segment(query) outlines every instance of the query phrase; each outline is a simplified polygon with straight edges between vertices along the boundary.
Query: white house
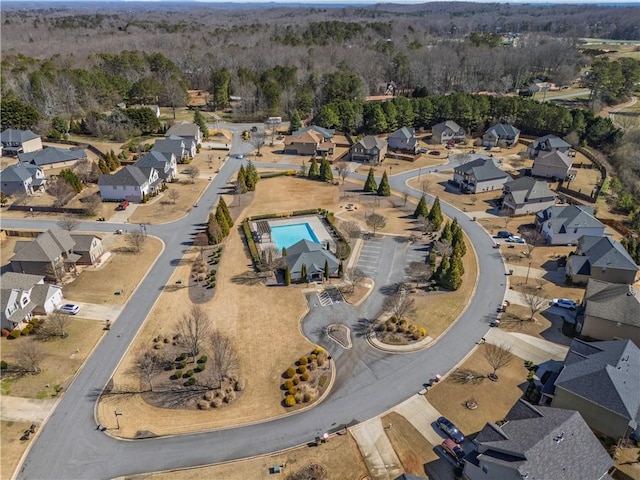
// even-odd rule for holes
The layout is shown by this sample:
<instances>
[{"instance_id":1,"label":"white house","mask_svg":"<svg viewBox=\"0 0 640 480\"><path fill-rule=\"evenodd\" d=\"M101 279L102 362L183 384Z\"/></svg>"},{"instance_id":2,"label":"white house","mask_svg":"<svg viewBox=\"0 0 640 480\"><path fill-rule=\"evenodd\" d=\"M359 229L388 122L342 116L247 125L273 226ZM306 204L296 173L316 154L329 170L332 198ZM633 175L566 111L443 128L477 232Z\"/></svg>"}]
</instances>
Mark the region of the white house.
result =
<instances>
[{"instance_id":1,"label":"white house","mask_svg":"<svg viewBox=\"0 0 640 480\"><path fill-rule=\"evenodd\" d=\"M605 233L605 225L595 218L593 208L586 206L569 205L567 206L553 206L541 211L536 214L536 223L541 230L541 232L549 245L576 245L581 236L593 236L602 237Z\"/></svg>"},{"instance_id":2,"label":"white house","mask_svg":"<svg viewBox=\"0 0 640 480\"><path fill-rule=\"evenodd\" d=\"M44 283L44 276L10 272L6 272L1 278L2 287L1 294L1 327L10 331L16 328L22 329L35 314L45 314L53 312L63 301L62 287Z\"/></svg>"},{"instance_id":3,"label":"white house","mask_svg":"<svg viewBox=\"0 0 640 480\"><path fill-rule=\"evenodd\" d=\"M38 191L44 190L46 183L46 178L42 168L34 165L20 163L9 166L0 172L0 189L5 195L21 194L32 195Z\"/></svg>"},{"instance_id":4,"label":"white house","mask_svg":"<svg viewBox=\"0 0 640 480\"><path fill-rule=\"evenodd\" d=\"M98 183L101 197L105 201L117 201L126 200L132 202L142 202L144 197L154 193L162 182L155 168L150 168L146 174L139 168L135 166L126 166L114 174L110 174L100 175Z\"/></svg>"}]
</instances>

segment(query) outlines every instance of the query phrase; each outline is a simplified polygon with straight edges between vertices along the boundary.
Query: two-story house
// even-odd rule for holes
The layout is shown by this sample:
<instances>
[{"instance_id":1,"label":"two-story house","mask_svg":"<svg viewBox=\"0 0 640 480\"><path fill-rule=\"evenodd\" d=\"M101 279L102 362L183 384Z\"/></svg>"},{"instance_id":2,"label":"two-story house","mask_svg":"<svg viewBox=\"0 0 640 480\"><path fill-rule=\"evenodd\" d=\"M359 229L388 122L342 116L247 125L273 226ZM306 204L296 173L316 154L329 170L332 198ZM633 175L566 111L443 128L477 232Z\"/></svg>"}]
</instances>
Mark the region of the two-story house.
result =
<instances>
[{"instance_id":1,"label":"two-story house","mask_svg":"<svg viewBox=\"0 0 640 480\"><path fill-rule=\"evenodd\" d=\"M105 201L117 201L126 200L130 202L142 202L144 198L155 193L162 182L156 169L150 168L144 171L136 166L126 166L114 173L101 175L98 182L101 197Z\"/></svg>"},{"instance_id":2,"label":"two-story house","mask_svg":"<svg viewBox=\"0 0 640 480\"><path fill-rule=\"evenodd\" d=\"M506 182L503 187L502 210L509 215L523 215L537 212L555 205L556 194L548 188L546 181L542 181L536 180L530 177L522 177L515 180Z\"/></svg>"},{"instance_id":3,"label":"two-story house","mask_svg":"<svg viewBox=\"0 0 640 480\"><path fill-rule=\"evenodd\" d=\"M466 138L466 134L465 130L452 120L447 120L449 121L442 122L432 127L432 141L435 143L445 144L454 143L459 143L464 142Z\"/></svg>"},{"instance_id":4,"label":"two-story house","mask_svg":"<svg viewBox=\"0 0 640 480\"><path fill-rule=\"evenodd\" d=\"M412 154L416 155L418 148L418 140L415 136L415 129L411 128L403 127L394 132L387 138L388 148L389 150Z\"/></svg>"},{"instance_id":5,"label":"two-story house","mask_svg":"<svg viewBox=\"0 0 640 480\"><path fill-rule=\"evenodd\" d=\"M627 251L621 244L608 237L590 236L585 235L578 240L576 252L567 259L566 270L567 276L570 276L573 283L586 283L590 278L613 283L634 284L638 273L639 268Z\"/></svg>"},{"instance_id":6,"label":"two-story house","mask_svg":"<svg viewBox=\"0 0 640 480\"><path fill-rule=\"evenodd\" d=\"M314 129L309 128L304 130L299 130L298 133L287 136L284 141L284 149L285 153L299 155L312 155L325 156L328 158L332 158L335 148L335 143L326 140L322 134Z\"/></svg>"},{"instance_id":7,"label":"two-story house","mask_svg":"<svg viewBox=\"0 0 640 480\"><path fill-rule=\"evenodd\" d=\"M606 227L600 221L595 218L593 208L588 206L568 205L563 206L553 206L541 211L536 214L536 223L548 245L576 245L581 236L604 236Z\"/></svg>"},{"instance_id":8,"label":"two-story house","mask_svg":"<svg viewBox=\"0 0 640 480\"><path fill-rule=\"evenodd\" d=\"M146 176L150 177L151 173L150 169L155 169L158 173L159 179L163 182L169 182L177 177L177 163L176 156L172 153L163 153L155 150L151 150L145 155L140 158L134 165L140 169Z\"/></svg>"},{"instance_id":9,"label":"two-story house","mask_svg":"<svg viewBox=\"0 0 640 480\"><path fill-rule=\"evenodd\" d=\"M195 156L197 149L197 145L193 139L187 139L177 136L169 136L165 138L156 140L151 150L152 151L156 151L168 155L174 155L177 162L182 162L187 159Z\"/></svg>"},{"instance_id":10,"label":"two-story house","mask_svg":"<svg viewBox=\"0 0 640 480\"><path fill-rule=\"evenodd\" d=\"M483 146L488 147L495 147L502 145L509 148L517 144L520 134L520 130L509 124L504 124L501 123L494 125L487 129L482 138Z\"/></svg>"},{"instance_id":11,"label":"two-story house","mask_svg":"<svg viewBox=\"0 0 640 480\"><path fill-rule=\"evenodd\" d=\"M532 176L539 177L561 180L565 180L570 174L570 170L573 163L573 158L565 153L557 150L549 152L542 152L537 155L534 161L532 169Z\"/></svg>"},{"instance_id":12,"label":"two-story house","mask_svg":"<svg viewBox=\"0 0 640 480\"><path fill-rule=\"evenodd\" d=\"M0 135L0 141L2 145L2 155L15 156L21 153L27 153L42 150L43 147L41 137L29 130L5 129Z\"/></svg>"},{"instance_id":13,"label":"two-story house","mask_svg":"<svg viewBox=\"0 0 640 480\"><path fill-rule=\"evenodd\" d=\"M9 166L0 172L0 191L7 195L21 194L32 195L36 192L43 191L46 185L46 178L42 169L35 165L19 163Z\"/></svg>"},{"instance_id":14,"label":"two-story house","mask_svg":"<svg viewBox=\"0 0 640 480\"><path fill-rule=\"evenodd\" d=\"M539 138L538 138L531 143L527 148L527 153L530 158L534 159L543 153L558 151L566 154L570 156L575 156L575 151L573 151L570 144L555 135L550 134Z\"/></svg>"},{"instance_id":15,"label":"two-story house","mask_svg":"<svg viewBox=\"0 0 640 480\"><path fill-rule=\"evenodd\" d=\"M371 135L367 135L352 146L350 152L352 161L361 162L367 162L373 165L378 165L383 161L387 151L387 143L384 139Z\"/></svg>"},{"instance_id":16,"label":"two-story house","mask_svg":"<svg viewBox=\"0 0 640 480\"><path fill-rule=\"evenodd\" d=\"M196 146L202 142L203 138L202 133L198 125L191 122L182 121L169 128L165 134L165 137L169 137L174 136L180 137L186 140L190 140L194 142Z\"/></svg>"},{"instance_id":17,"label":"two-story house","mask_svg":"<svg viewBox=\"0 0 640 480\"><path fill-rule=\"evenodd\" d=\"M461 191L465 193L480 193L489 191L502 189L504 184L511 179L510 175L498 168L495 164L493 158L477 158L454 168L453 182L460 187Z\"/></svg>"},{"instance_id":18,"label":"two-story house","mask_svg":"<svg viewBox=\"0 0 640 480\"><path fill-rule=\"evenodd\" d=\"M43 276L8 272L0 277L1 289L1 328L9 330L22 329L35 314L45 314L53 312L63 301L62 287L45 283Z\"/></svg>"}]
</instances>

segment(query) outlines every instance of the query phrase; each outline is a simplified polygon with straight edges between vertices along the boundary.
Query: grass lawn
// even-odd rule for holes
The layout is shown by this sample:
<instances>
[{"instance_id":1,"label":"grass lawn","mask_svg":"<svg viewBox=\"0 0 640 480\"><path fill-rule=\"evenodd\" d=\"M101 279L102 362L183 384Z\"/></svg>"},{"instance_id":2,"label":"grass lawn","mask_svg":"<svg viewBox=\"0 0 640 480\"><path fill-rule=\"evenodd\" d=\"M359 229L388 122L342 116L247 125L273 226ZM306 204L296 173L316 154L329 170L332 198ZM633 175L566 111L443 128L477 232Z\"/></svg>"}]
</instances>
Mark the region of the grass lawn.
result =
<instances>
[{"instance_id":1,"label":"grass lawn","mask_svg":"<svg viewBox=\"0 0 640 480\"><path fill-rule=\"evenodd\" d=\"M188 183L183 180L179 182L168 184L168 189L163 192L157 197L151 200L149 203L138 206L129 218L129 223L145 223L149 224L160 223L168 223L176 220L187 214L191 209L208 185L209 181L202 178L196 178L194 183ZM175 202L170 197L170 191L176 191L179 195Z\"/></svg>"},{"instance_id":2,"label":"grass lawn","mask_svg":"<svg viewBox=\"0 0 640 480\"><path fill-rule=\"evenodd\" d=\"M326 473L326 480L362 479L367 478L368 472L356 443L349 434L331 436L327 442L316 447L303 446L275 454L256 457L245 460L204 467L156 473L143 477L147 480L199 480L203 478L233 480L261 479L271 477L269 470L272 466L286 464L281 475L274 475L278 478L288 478L310 464L319 464Z\"/></svg>"},{"instance_id":3,"label":"grass lawn","mask_svg":"<svg viewBox=\"0 0 640 480\"><path fill-rule=\"evenodd\" d=\"M510 364L498 371L499 379L496 383L486 379L477 384L459 384L450 376L430 389L427 395L427 399L434 407L458 426L465 435L470 435L477 432L483 428L486 422L494 422L503 418L517 400L524 394L520 387L526 384L527 371L522 359L514 356ZM484 345L480 345L464 362L458 369L470 370L482 375L491 374L491 369L483 355ZM465 401L472 398L477 402L477 409L471 410L465 406Z\"/></svg>"},{"instance_id":4,"label":"grass lawn","mask_svg":"<svg viewBox=\"0 0 640 480\"><path fill-rule=\"evenodd\" d=\"M381 418L382 425L387 425L392 424L391 428L385 430L386 434L401 462L406 473L418 476L424 476L425 472L425 464L439 459L438 455L433 451L434 446L430 444L418 430L404 417L394 412L391 412Z\"/></svg>"},{"instance_id":5,"label":"grass lawn","mask_svg":"<svg viewBox=\"0 0 640 480\"><path fill-rule=\"evenodd\" d=\"M2 453L2 464L0 470L0 476L6 479L11 478L19 463L31 440L22 441L20 439L25 431L30 427L31 423L24 422L2 421L0 424L0 450Z\"/></svg>"},{"instance_id":6,"label":"grass lawn","mask_svg":"<svg viewBox=\"0 0 640 480\"><path fill-rule=\"evenodd\" d=\"M53 396L55 384L65 388L104 333L102 322L91 321L72 317L67 329L68 337L64 339L58 338L44 342L38 341L31 337L20 337L14 340L1 339L2 359L6 361L11 365L20 346L26 342L34 341L43 353L43 360L40 367L42 371L37 375L27 375L19 377L13 377L5 376L2 381L2 394L7 395L30 398L45 398ZM46 385L51 385L47 389Z\"/></svg>"},{"instance_id":7,"label":"grass lawn","mask_svg":"<svg viewBox=\"0 0 640 480\"><path fill-rule=\"evenodd\" d=\"M154 237L148 237L141 252L139 253L130 252L124 235L113 235L108 237L110 257L103 266L97 269L90 268L85 270L72 282L64 286L63 291L66 299L91 303L104 304L124 305L162 250L162 242ZM120 295L113 294L117 290L122 291Z\"/></svg>"}]
</instances>

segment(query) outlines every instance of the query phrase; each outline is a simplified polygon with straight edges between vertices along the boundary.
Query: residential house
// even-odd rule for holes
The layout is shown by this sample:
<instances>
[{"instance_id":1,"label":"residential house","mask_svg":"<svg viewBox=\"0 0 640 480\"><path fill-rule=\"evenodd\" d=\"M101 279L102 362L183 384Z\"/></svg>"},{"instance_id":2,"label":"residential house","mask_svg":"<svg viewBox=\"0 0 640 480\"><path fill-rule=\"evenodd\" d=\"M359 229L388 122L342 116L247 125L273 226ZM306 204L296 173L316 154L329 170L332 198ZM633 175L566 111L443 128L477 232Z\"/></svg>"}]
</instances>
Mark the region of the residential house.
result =
<instances>
[{"instance_id":1,"label":"residential house","mask_svg":"<svg viewBox=\"0 0 640 480\"><path fill-rule=\"evenodd\" d=\"M473 442L475 450L465 456L464 477L469 480L506 480L539 479L543 480L562 479L598 480L610 478L607 473L614 462L577 411L531 405L520 398L499 424L489 423L478 433Z\"/></svg>"},{"instance_id":2,"label":"residential house","mask_svg":"<svg viewBox=\"0 0 640 480\"><path fill-rule=\"evenodd\" d=\"M435 143L445 144L454 143L459 143L464 142L466 138L466 131L454 121L449 120L433 126L432 129L432 141Z\"/></svg>"},{"instance_id":3,"label":"residential house","mask_svg":"<svg viewBox=\"0 0 640 480\"><path fill-rule=\"evenodd\" d=\"M46 183L46 179L42 168L29 164L17 163L6 168L0 172L0 191L7 195L20 194L32 195L36 192L44 190Z\"/></svg>"},{"instance_id":4,"label":"residential house","mask_svg":"<svg viewBox=\"0 0 640 480\"><path fill-rule=\"evenodd\" d=\"M541 211L536 214L536 223L545 239L547 244L552 245L575 245L581 236L604 236L606 226L595 218L593 207L578 205L567 205L565 206L553 206Z\"/></svg>"},{"instance_id":5,"label":"residential house","mask_svg":"<svg viewBox=\"0 0 640 480\"><path fill-rule=\"evenodd\" d=\"M185 139L178 136L170 136L163 139L156 140L151 150L152 151L156 151L168 155L174 155L177 162L183 162L185 159L194 157L197 150L197 145L195 141L190 139Z\"/></svg>"},{"instance_id":6,"label":"residential house","mask_svg":"<svg viewBox=\"0 0 640 480\"><path fill-rule=\"evenodd\" d=\"M529 91L533 93L542 92L546 92L552 90L557 90L559 89L555 83L543 81L539 79L534 79L529 85Z\"/></svg>"},{"instance_id":7,"label":"residential house","mask_svg":"<svg viewBox=\"0 0 640 480\"><path fill-rule=\"evenodd\" d=\"M543 395L544 402L558 408L577 410L591 428L615 439L628 438L632 432L638 431L640 422L640 348L630 340L613 340L588 343L574 338L571 344L557 377L549 381L548 393Z\"/></svg>"},{"instance_id":8,"label":"residential house","mask_svg":"<svg viewBox=\"0 0 640 480\"><path fill-rule=\"evenodd\" d=\"M460 187L462 192L469 193L478 193L500 189L502 189L504 184L511 179L510 175L498 168L492 158L484 158L480 157L454 168L453 182Z\"/></svg>"},{"instance_id":9,"label":"residential house","mask_svg":"<svg viewBox=\"0 0 640 480\"><path fill-rule=\"evenodd\" d=\"M151 168L143 170L135 166L126 166L112 174L106 174L100 175L98 182L101 197L105 201L117 201L126 200L130 202L141 202L147 197L155 193L162 182L158 172L155 168Z\"/></svg>"},{"instance_id":10,"label":"residential house","mask_svg":"<svg viewBox=\"0 0 640 480\"><path fill-rule=\"evenodd\" d=\"M71 237L75 244L73 248L74 253L78 254L80 258L77 260L77 264L84 265L92 265L98 262L104 251L103 245L101 239L95 235L87 234L71 234Z\"/></svg>"},{"instance_id":11,"label":"residential house","mask_svg":"<svg viewBox=\"0 0 640 480\"><path fill-rule=\"evenodd\" d=\"M163 153L156 150L151 150L137 161L134 165L140 169L147 177L151 174L150 169L153 169L157 170L159 179L163 182L167 182L171 181L177 177L177 163L176 156L172 153Z\"/></svg>"},{"instance_id":12,"label":"residential house","mask_svg":"<svg viewBox=\"0 0 640 480\"><path fill-rule=\"evenodd\" d=\"M536 177L551 178L551 179L564 180L570 176L570 170L573 162L573 158L565 153L558 150L548 152L542 152L537 155L534 161L532 169L532 175Z\"/></svg>"},{"instance_id":13,"label":"residential house","mask_svg":"<svg viewBox=\"0 0 640 480\"><path fill-rule=\"evenodd\" d=\"M67 167L72 167L80 160L88 158L84 149L66 149L54 147L47 147L42 150L25 153L19 153L18 158L21 163L34 165L44 169L62 168Z\"/></svg>"},{"instance_id":14,"label":"residential house","mask_svg":"<svg viewBox=\"0 0 640 480\"><path fill-rule=\"evenodd\" d=\"M292 136L296 136L309 131L313 131L321 135L324 142L330 142L335 134L335 129L329 129L322 127L314 125L309 125L311 126L301 128L291 133Z\"/></svg>"},{"instance_id":15,"label":"residential house","mask_svg":"<svg viewBox=\"0 0 640 480\"><path fill-rule=\"evenodd\" d=\"M333 253L328 250L322 245L303 239L298 242L287 249L287 255L283 257L288 267L292 279L300 279L300 281L307 281L322 280L325 270L325 261L329 266L329 272L332 277L337 274L339 267L339 262ZM307 279L301 278L302 265L306 265Z\"/></svg>"},{"instance_id":16,"label":"residential house","mask_svg":"<svg viewBox=\"0 0 640 480\"><path fill-rule=\"evenodd\" d=\"M608 283L598 280L590 279L587 284L584 301L584 315L578 317L577 331L583 336L600 340L610 340L619 338L630 339L640 346L640 293L632 285Z\"/></svg>"},{"instance_id":17,"label":"residential house","mask_svg":"<svg viewBox=\"0 0 640 480\"><path fill-rule=\"evenodd\" d=\"M413 154L416 154L418 149L418 140L415 136L415 129L411 128L403 127L394 132L387 138L388 148L390 150Z\"/></svg>"},{"instance_id":18,"label":"residential house","mask_svg":"<svg viewBox=\"0 0 640 480\"><path fill-rule=\"evenodd\" d=\"M576 253L568 257L566 268L567 277L571 277L572 283L586 283L590 278L612 283L634 284L639 268L624 247L619 243L608 237L590 236L583 236L578 241Z\"/></svg>"},{"instance_id":19,"label":"residential house","mask_svg":"<svg viewBox=\"0 0 640 480\"><path fill-rule=\"evenodd\" d=\"M2 324L1 328L11 330L24 327L34 314L45 314L53 312L63 301L62 287L45 283L43 276L9 272L1 276L1 298Z\"/></svg>"},{"instance_id":20,"label":"residential house","mask_svg":"<svg viewBox=\"0 0 640 480\"><path fill-rule=\"evenodd\" d=\"M530 177L522 177L515 180L507 181L503 186L502 210L509 215L523 215L537 212L554 205L556 197L555 193L549 189L546 181L542 181L536 180Z\"/></svg>"},{"instance_id":21,"label":"residential house","mask_svg":"<svg viewBox=\"0 0 640 480\"><path fill-rule=\"evenodd\" d=\"M300 155L317 155L321 156L332 157L335 149L335 143L329 141L325 141L323 134L315 130L309 128L297 134L293 134L285 138L284 143L284 147L285 153Z\"/></svg>"},{"instance_id":22,"label":"residential house","mask_svg":"<svg viewBox=\"0 0 640 480\"><path fill-rule=\"evenodd\" d=\"M517 144L520 134L520 130L509 124L504 124L500 123L493 126L486 130L482 138L483 146L488 147L496 147L500 145L503 145L509 148Z\"/></svg>"},{"instance_id":23,"label":"residential house","mask_svg":"<svg viewBox=\"0 0 640 480\"><path fill-rule=\"evenodd\" d=\"M12 271L18 273L24 273L36 275L43 275L48 279L59 281L67 272L76 270L76 264L82 256L74 252L75 242L67 230L49 230L42 233L31 241L17 242L15 249L15 253L10 260Z\"/></svg>"},{"instance_id":24,"label":"residential house","mask_svg":"<svg viewBox=\"0 0 640 480\"><path fill-rule=\"evenodd\" d=\"M15 156L21 153L28 153L40 150L43 148L41 137L29 130L5 129L0 135L0 141L2 145L2 155Z\"/></svg>"},{"instance_id":25,"label":"residential house","mask_svg":"<svg viewBox=\"0 0 640 480\"><path fill-rule=\"evenodd\" d=\"M387 151L387 144L386 140L380 138L372 135L368 135L363 138L353 145L350 150L351 156L351 160L354 161L367 162L373 165L378 165L383 161Z\"/></svg>"},{"instance_id":26,"label":"residential house","mask_svg":"<svg viewBox=\"0 0 640 480\"><path fill-rule=\"evenodd\" d=\"M527 152L530 158L535 159L539 154L556 151L559 151L571 156L575 156L575 152L571 149L571 145L562 139L554 135L550 134L536 139L527 147Z\"/></svg>"},{"instance_id":27,"label":"residential house","mask_svg":"<svg viewBox=\"0 0 640 480\"><path fill-rule=\"evenodd\" d=\"M186 140L191 140L195 142L196 146L201 143L203 139L202 134L198 125L194 123L182 121L169 128L165 134L165 137L169 137L174 136L180 137Z\"/></svg>"}]
</instances>

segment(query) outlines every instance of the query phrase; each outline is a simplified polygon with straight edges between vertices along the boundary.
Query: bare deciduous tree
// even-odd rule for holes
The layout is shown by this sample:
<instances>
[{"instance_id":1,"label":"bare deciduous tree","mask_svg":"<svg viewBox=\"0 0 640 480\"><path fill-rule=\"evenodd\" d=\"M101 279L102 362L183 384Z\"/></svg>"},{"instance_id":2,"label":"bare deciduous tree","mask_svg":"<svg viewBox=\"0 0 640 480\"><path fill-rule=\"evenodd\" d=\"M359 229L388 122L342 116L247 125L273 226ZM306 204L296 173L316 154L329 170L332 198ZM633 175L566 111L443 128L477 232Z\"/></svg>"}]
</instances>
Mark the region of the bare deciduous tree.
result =
<instances>
[{"instance_id":1,"label":"bare deciduous tree","mask_svg":"<svg viewBox=\"0 0 640 480\"><path fill-rule=\"evenodd\" d=\"M434 247L440 256L444 257L449 256L453 253L453 248L450 241L446 239L442 240L438 240L434 242Z\"/></svg>"},{"instance_id":2,"label":"bare deciduous tree","mask_svg":"<svg viewBox=\"0 0 640 480\"><path fill-rule=\"evenodd\" d=\"M276 269L280 268L284 265L284 261L282 257L282 253L275 245L271 244L263 248L261 252L261 263L268 271L272 271Z\"/></svg>"},{"instance_id":3,"label":"bare deciduous tree","mask_svg":"<svg viewBox=\"0 0 640 480\"><path fill-rule=\"evenodd\" d=\"M361 285L366 277L364 273L360 269L356 268L349 268L344 272L343 279L344 286L342 290L345 294L351 294L355 291L355 287Z\"/></svg>"},{"instance_id":4,"label":"bare deciduous tree","mask_svg":"<svg viewBox=\"0 0 640 480\"><path fill-rule=\"evenodd\" d=\"M366 220L367 226L373 230L373 234L375 235L378 229L384 228L386 225L386 218L382 215L375 213L369 214Z\"/></svg>"},{"instance_id":5,"label":"bare deciduous tree","mask_svg":"<svg viewBox=\"0 0 640 480\"><path fill-rule=\"evenodd\" d=\"M102 203L102 199L98 193L96 193L83 198L83 202L85 209L85 215L95 215L98 211Z\"/></svg>"},{"instance_id":6,"label":"bare deciduous tree","mask_svg":"<svg viewBox=\"0 0 640 480\"><path fill-rule=\"evenodd\" d=\"M178 190L174 189L170 189L168 193L167 194L168 197L172 202L175 206L177 200L180 196L180 192Z\"/></svg>"},{"instance_id":7,"label":"bare deciduous tree","mask_svg":"<svg viewBox=\"0 0 640 480\"><path fill-rule=\"evenodd\" d=\"M349 172L349 164L346 162L340 161L342 162L338 162L335 166L341 179L343 184Z\"/></svg>"},{"instance_id":8,"label":"bare deciduous tree","mask_svg":"<svg viewBox=\"0 0 640 480\"><path fill-rule=\"evenodd\" d=\"M390 312L399 319L404 318L415 310L415 300L410 295L405 285L401 285L395 293L384 300L383 305L383 309Z\"/></svg>"},{"instance_id":9,"label":"bare deciduous tree","mask_svg":"<svg viewBox=\"0 0 640 480\"><path fill-rule=\"evenodd\" d=\"M258 129L258 131L252 133L251 138L250 136L249 142L255 147L257 156L260 156L262 154L260 152L262 147L264 146L265 142L266 135L264 129Z\"/></svg>"},{"instance_id":10,"label":"bare deciduous tree","mask_svg":"<svg viewBox=\"0 0 640 480\"><path fill-rule=\"evenodd\" d=\"M19 371L26 373L36 374L40 373L40 365L44 357L44 355L40 347L33 339L28 339L20 343L17 349L15 359L15 364Z\"/></svg>"},{"instance_id":11,"label":"bare deciduous tree","mask_svg":"<svg viewBox=\"0 0 640 480\"><path fill-rule=\"evenodd\" d=\"M66 338L68 335L66 331L67 327L71 320L70 316L59 312L54 312L49 314L44 322L37 331L36 337L40 340L48 340L57 337Z\"/></svg>"},{"instance_id":12,"label":"bare deciduous tree","mask_svg":"<svg viewBox=\"0 0 640 480\"><path fill-rule=\"evenodd\" d=\"M424 216L419 216L417 220L418 225L420 230L422 234L427 234L433 232L434 228L434 226L431 220Z\"/></svg>"},{"instance_id":13,"label":"bare deciduous tree","mask_svg":"<svg viewBox=\"0 0 640 480\"><path fill-rule=\"evenodd\" d=\"M67 215L65 215L62 219L57 222L57 225L61 228L68 231L72 231L72 230L76 229L79 223L79 220L71 216Z\"/></svg>"},{"instance_id":14,"label":"bare deciduous tree","mask_svg":"<svg viewBox=\"0 0 640 480\"><path fill-rule=\"evenodd\" d=\"M198 305L193 305L188 313L183 315L182 319L177 324L176 329L179 335L179 343L181 347L185 348L188 354L194 361L201 349L204 342L210 331L210 319L207 313Z\"/></svg>"},{"instance_id":15,"label":"bare deciduous tree","mask_svg":"<svg viewBox=\"0 0 640 480\"><path fill-rule=\"evenodd\" d=\"M356 222L352 221L348 221L343 223L341 227L342 230L349 239L355 239L361 237L361 228Z\"/></svg>"},{"instance_id":16,"label":"bare deciduous tree","mask_svg":"<svg viewBox=\"0 0 640 480\"><path fill-rule=\"evenodd\" d=\"M238 358L237 353L231 338L216 330L211 333L210 338L210 346L212 353L212 358L209 364L213 378L216 387L219 387L226 376L230 375L237 367L238 363Z\"/></svg>"},{"instance_id":17,"label":"bare deciduous tree","mask_svg":"<svg viewBox=\"0 0 640 480\"><path fill-rule=\"evenodd\" d=\"M137 364L138 368L142 377L149 385L150 391L154 392L153 385L153 379L157 373L161 372L165 360L161 356L154 352L146 351L141 351L138 353Z\"/></svg>"},{"instance_id":18,"label":"bare deciduous tree","mask_svg":"<svg viewBox=\"0 0 640 480\"><path fill-rule=\"evenodd\" d=\"M200 172L198 168L198 167L191 165L187 167L181 172L187 175L188 181L188 183L192 183L191 184L195 183L195 179L199 176Z\"/></svg>"},{"instance_id":19,"label":"bare deciduous tree","mask_svg":"<svg viewBox=\"0 0 640 480\"><path fill-rule=\"evenodd\" d=\"M61 207L68 203L74 195L74 190L62 177L56 177L47 183L47 190L50 195L54 197L54 207Z\"/></svg>"},{"instance_id":20,"label":"bare deciduous tree","mask_svg":"<svg viewBox=\"0 0 640 480\"><path fill-rule=\"evenodd\" d=\"M141 231L137 230L133 230L133 231L126 234L126 241L131 247L137 253L141 251L144 244L146 238Z\"/></svg>"},{"instance_id":21,"label":"bare deciduous tree","mask_svg":"<svg viewBox=\"0 0 640 480\"><path fill-rule=\"evenodd\" d=\"M405 271L410 278L415 281L417 286L421 283L426 283L430 280L433 273L431 266L427 263L423 262L411 262Z\"/></svg>"},{"instance_id":22,"label":"bare deciduous tree","mask_svg":"<svg viewBox=\"0 0 640 480\"><path fill-rule=\"evenodd\" d=\"M522 295L523 298L526 304L529 308L531 313L529 321L533 321L535 314L541 310L547 303L546 299L538 295L536 289L527 289Z\"/></svg>"},{"instance_id":23,"label":"bare deciduous tree","mask_svg":"<svg viewBox=\"0 0 640 480\"><path fill-rule=\"evenodd\" d=\"M533 251L539 246L545 244L545 238L539 230L535 228L527 228L522 231L521 234L526 243L526 254L527 258L531 258Z\"/></svg>"},{"instance_id":24,"label":"bare deciduous tree","mask_svg":"<svg viewBox=\"0 0 640 480\"><path fill-rule=\"evenodd\" d=\"M484 346L484 356L487 361L493 370L493 371L489 376L490 379L497 380L497 370L506 366L513 360L513 356L511 348L504 344L494 344L486 343Z\"/></svg>"}]
</instances>

